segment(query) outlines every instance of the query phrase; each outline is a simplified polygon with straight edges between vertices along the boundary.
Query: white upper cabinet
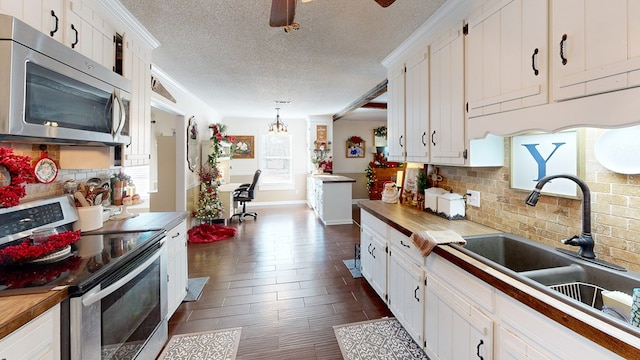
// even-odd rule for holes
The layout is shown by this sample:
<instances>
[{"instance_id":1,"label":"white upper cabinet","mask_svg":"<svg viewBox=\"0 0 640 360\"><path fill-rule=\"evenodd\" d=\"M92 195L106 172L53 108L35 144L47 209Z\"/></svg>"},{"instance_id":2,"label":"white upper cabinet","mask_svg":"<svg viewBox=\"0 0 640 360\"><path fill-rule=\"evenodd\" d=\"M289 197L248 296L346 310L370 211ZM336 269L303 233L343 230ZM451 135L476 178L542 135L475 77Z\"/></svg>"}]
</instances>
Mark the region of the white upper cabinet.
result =
<instances>
[{"instance_id":1,"label":"white upper cabinet","mask_svg":"<svg viewBox=\"0 0 640 360\"><path fill-rule=\"evenodd\" d=\"M431 46L430 81L431 85L430 100L430 131L429 138L431 154L431 162L435 164L464 165L465 141L464 87L464 40L462 32L463 27L461 23L460 25L443 33Z\"/></svg>"},{"instance_id":2,"label":"white upper cabinet","mask_svg":"<svg viewBox=\"0 0 640 360\"><path fill-rule=\"evenodd\" d=\"M602 1L594 0L552 0L552 43L554 47L552 51L553 79L553 99L557 101L586 96L633 87L640 86L640 23L640 2L633 0Z\"/></svg>"},{"instance_id":3,"label":"white upper cabinet","mask_svg":"<svg viewBox=\"0 0 640 360\"><path fill-rule=\"evenodd\" d=\"M63 0L0 0L0 13L14 16L32 27L42 32L47 34L62 43L64 7Z\"/></svg>"},{"instance_id":4,"label":"white upper cabinet","mask_svg":"<svg viewBox=\"0 0 640 360\"><path fill-rule=\"evenodd\" d=\"M469 17L466 38L466 81L469 118L548 103L548 31L548 4L546 0L489 0Z\"/></svg>"},{"instance_id":5,"label":"white upper cabinet","mask_svg":"<svg viewBox=\"0 0 640 360\"><path fill-rule=\"evenodd\" d=\"M402 63L388 70L387 101L388 107L387 111L388 123L388 146L389 160L395 161L425 163L429 162L429 146L428 142L429 120L429 49L425 47Z\"/></svg>"},{"instance_id":6,"label":"white upper cabinet","mask_svg":"<svg viewBox=\"0 0 640 360\"><path fill-rule=\"evenodd\" d=\"M387 101L387 120L388 142L387 147L389 160L394 161L405 161L405 146L406 142L405 133L405 65L403 65L388 70Z\"/></svg>"},{"instance_id":7,"label":"white upper cabinet","mask_svg":"<svg viewBox=\"0 0 640 360\"><path fill-rule=\"evenodd\" d=\"M425 163L429 162L429 144L428 140L429 124L429 53L427 47L411 58L406 64L405 83L405 117L406 157L407 162L412 162Z\"/></svg>"}]
</instances>

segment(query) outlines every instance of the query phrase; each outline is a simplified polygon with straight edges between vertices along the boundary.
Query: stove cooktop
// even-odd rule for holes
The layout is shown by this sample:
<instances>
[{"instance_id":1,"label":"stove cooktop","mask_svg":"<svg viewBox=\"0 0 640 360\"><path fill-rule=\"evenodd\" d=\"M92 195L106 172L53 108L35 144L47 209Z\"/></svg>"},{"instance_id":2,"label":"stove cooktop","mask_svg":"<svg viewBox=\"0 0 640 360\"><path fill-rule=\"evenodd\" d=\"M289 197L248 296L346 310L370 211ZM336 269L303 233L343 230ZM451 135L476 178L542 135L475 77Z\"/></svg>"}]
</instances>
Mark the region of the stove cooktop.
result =
<instances>
[{"instance_id":1,"label":"stove cooktop","mask_svg":"<svg viewBox=\"0 0 640 360\"><path fill-rule=\"evenodd\" d=\"M47 261L0 267L0 296L45 292L59 286L66 286L71 295L98 282L108 274L162 239L164 235L164 230L156 230L152 231L111 233L94 235L82 235L80 240L71 245L71 252Z\"/></svg>"}]
</instances>

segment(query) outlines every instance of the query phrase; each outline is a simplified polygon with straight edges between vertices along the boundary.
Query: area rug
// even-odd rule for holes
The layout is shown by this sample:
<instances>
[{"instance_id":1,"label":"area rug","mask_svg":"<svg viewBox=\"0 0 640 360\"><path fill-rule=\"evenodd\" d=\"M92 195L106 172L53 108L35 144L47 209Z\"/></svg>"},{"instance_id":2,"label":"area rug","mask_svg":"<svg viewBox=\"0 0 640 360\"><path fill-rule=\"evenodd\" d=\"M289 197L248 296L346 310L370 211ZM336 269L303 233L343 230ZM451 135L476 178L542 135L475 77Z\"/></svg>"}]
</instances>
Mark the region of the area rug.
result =
<instances>
[{"instance_id":1,"label":"area rug","mask_svg":"<svg viewBox=\"0 0 640 360\"><path fill-rule=\"evenodd\" d=\"M210 224L201 224L188 230L188 241L191 243L207 243L226 239L236 235L237 233L237 228L222 225Z\"/></svg>"},{"instance_id":2,"label":"area rug","mask_svg":"<svg viewBox=\"0 0 640 360\"><path fill-rule=\"evenodd\" d=\"M187 294L183 300L184 302L197 301L200 297L204 287L208 281L210 277L200 277L196 278L188 278L188 290Z\"/></svg>"},{"instance_id":3,"label":"area rug","mask_svg":"<svg viewBox=\"0 0 640 360\"><path fill-rule=\"evenodd\" d=\"M380 319L335 326L334 327L334 332L338 341L344 359L353 360L369 360L378 359L390 360L401 359L405 360L420 359L429 359L418 344L417 345L396 318L384 318Z\"/></svg>"},{"instance_id":4,"label":"area rug","mask_svg":"<svg viewBox=\"0 0 640 360\"><path fill-rule=\"evenodd\" d=\"M158 359L177 360L193 360L197 359L218 360L232 360L236 358L242 327L196 333L175 335L171 337L167 345L160 355Z\"/></svg>"},{"instance_id":5,"label":"area rug","mask_svg":"<svg viewBox=\"0 0 640 360\"><path fill-rule=\"evenodd\" d=\"M359 262L359 260L357 264L355 259L350 259L342 261L349 270L353 278L358 278L362 277L362 275L359 266L358 267Z\"/></svg>"}]
</instances>

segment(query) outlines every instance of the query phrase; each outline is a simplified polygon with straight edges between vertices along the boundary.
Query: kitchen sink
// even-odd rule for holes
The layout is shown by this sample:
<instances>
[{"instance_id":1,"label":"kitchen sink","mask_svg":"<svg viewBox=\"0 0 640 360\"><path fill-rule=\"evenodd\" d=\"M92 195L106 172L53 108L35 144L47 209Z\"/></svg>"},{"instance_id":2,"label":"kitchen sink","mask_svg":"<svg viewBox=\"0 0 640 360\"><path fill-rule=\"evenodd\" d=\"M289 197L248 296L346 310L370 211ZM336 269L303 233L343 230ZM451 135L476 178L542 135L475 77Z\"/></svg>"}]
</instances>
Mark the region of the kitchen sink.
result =
<instances>
[{"instance_id":1,"label":"kitchen sink","mask_svg":"<svg viewBox=\"0 0 640 360\"><path fill-rule=\"evenodd\" d=\"M483 235L465 237L467 243L464 247L464 249L480 256L517 273L526 272L537 270L567 266L574 263L571 258L557 252L552 248L543 244L513 234L503 233Z\"/></svg>"},{"instance_id":2,"label":"kitchen sink","mask_svg":"<svg viewBox=\"0 0 640 360\"><path fill-rule=\"evenodd\" d=\"M498 233L486 235L470 236L465 237L467 244L463 246L455 244L452 246L464 253L490 266L571 305L577 306L594 314L599 317L603 317L601 310L603 306L601 291L605 290L618 291L631 295L634 288L640 287L640 274L632 271L622 271L603 262L604 266L596 261L572 256L565 251L509 233Z\"/></svg>"}]
</instances>

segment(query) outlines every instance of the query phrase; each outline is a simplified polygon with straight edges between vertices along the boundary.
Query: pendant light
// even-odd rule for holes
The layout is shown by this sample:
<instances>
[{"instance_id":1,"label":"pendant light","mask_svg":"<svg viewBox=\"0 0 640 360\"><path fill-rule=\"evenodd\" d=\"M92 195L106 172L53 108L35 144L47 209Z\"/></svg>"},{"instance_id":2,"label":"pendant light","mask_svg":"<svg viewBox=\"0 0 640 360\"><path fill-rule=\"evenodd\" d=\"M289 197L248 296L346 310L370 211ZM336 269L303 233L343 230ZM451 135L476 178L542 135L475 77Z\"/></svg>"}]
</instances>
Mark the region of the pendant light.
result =
<instances>
[{"instance_id":1,"label":"pendant light","mask_svg":"<svg viewBox=\"0 0 640 360\"><path fill-rule=\"evenodd\" d=\"M286 124L280 120L280 117L279 112L280 108L276 108L277 113L276 117L276 121L271 123L268 125L269 133L269 134L280 133L286 133L288 132Z\"/></svg>"}]
</instances>

